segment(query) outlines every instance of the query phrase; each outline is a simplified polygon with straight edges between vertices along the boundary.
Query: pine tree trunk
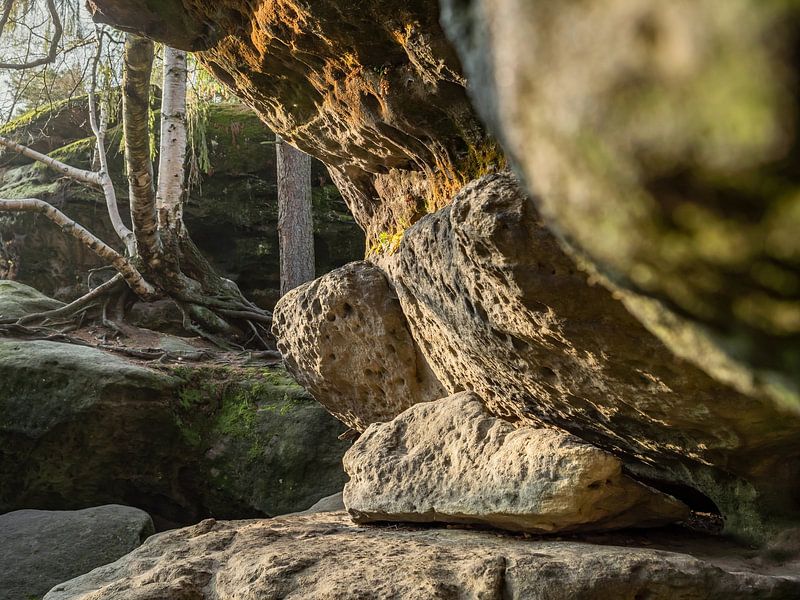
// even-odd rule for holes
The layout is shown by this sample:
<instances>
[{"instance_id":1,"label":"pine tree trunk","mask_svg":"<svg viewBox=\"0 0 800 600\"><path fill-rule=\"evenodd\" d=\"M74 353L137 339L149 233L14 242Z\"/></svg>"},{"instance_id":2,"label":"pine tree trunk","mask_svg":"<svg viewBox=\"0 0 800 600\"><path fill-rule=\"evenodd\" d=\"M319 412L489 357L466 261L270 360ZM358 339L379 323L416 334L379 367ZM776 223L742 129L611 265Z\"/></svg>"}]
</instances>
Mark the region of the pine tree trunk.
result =
<instances>
[{"instance_id":1,"label":"pine tree trunk","mask_svg":"<svg viewBox=\"0 0 800 600\"><path fill-rule=\"evenodd\" d=\"M311 185L311 157L294 148L276 135L278 196L278 223L280 266L281 295L315 277Z\"/></svg>"}]
</instances>

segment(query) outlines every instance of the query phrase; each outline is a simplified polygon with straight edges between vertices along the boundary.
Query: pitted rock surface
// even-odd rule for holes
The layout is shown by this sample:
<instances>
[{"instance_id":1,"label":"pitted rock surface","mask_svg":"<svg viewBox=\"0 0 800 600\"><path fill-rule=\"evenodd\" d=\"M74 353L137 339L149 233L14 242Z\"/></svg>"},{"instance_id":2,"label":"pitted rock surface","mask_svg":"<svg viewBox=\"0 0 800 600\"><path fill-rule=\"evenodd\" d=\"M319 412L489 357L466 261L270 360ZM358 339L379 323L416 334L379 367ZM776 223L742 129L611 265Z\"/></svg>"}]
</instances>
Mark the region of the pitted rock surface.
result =
<instances>
[{"instance_id":1,"label":"pitted rock surface","mask_svg":"<svg viewBox=\"0 0 800 600\"><path fill-rule=\"evenodd\" d=\"M443 396L444 390L430 370L412 338L396 295L389 286L381 270L367 263L351 263L314 281L294 289L283 296L276 307L273 318L273 328L287 368L304 387L336 417L353 429L363 431L369 423L390 420L411 405Z\"/></svg>"},{"instance_id":2,"label":"pitted rock surface","mask_svg":"<svg viewBox=\"0 0 800 600\"><path fill-rule=\"evenodd\" d=\"M325 513L256 521L222 522L205 521L193 527L156 534L135 551L116 562L54 587L44 600L270 600L276 598L342 600L454 600L461 597L485 600L595 600L647 598L651 600L764 599L794 598L800 594L800 581L791 564L778 569L776 575L759 574L746 560L724 561L725 553L742 550L725 546L697 557L680 550L682 543L656 544L651 537L649 548L637 547L631 536L607 539L607 545L575 541L531 541L483 532L400 527L386 528L354 526L344 513Z\"/></svg>"},{"instance_id":3,"label":"pitted rock surface","mask_svg":"<svg viewBox=\"0 0 800 600\"><path fill-rule=\"evenodd\" d=\"M444 399L413 406L388 423L370 425L344 456L344 467L350 478L344 489L344 503L354 520L359 523L393 521L487 524L502 529L538 533L603 530L664 525L687 519L690 510L673 498L635 481L623 473L621 460L570 435L556 430L518 427L490 415L475 393L463 392Z\"/></svg>"},{"instance_id":4,"label":"pitted rock surface","mask_svg":"<svg viewBox=\"0 0 800 600\"><path fill-rule=\"evenodd\" d=\"M426 218L407 231L397 253L384 262L414 336L429 364L451 394L465 389L477 391L494 414L514 417L534 425L552 424L625 457L629 468L658 479L688 484L710 497L728 519L727 527L740 531L761 526L753 515L774 513L797 516L793 495L800 467L800 417L766 397L748 397L720 383L690 363L677 357L628 312L621 301L579 269L543 224L532 200L522 192L513 176L500 173L467 185L450 206Z\"/></svg>"},{"instance_id":5,"label":"pitted rock surface","mask_svg":"<svg viewBox=\"0 0 800 600\"><path fill-rule=\"evenodd\" d=\"M716 0L646 0L531 2L512 0L442 0L442 23L460 54L474 104L519 167L550 226L565 236L580 255L608 278L610 285L653 297L688 324L679 329L651 311L636 311L676 352L745 393L760 391L800 409L800 220L800 171L797 160L800 137L796 126L800 113L797 52L800 12L794 3L733 0L721 4Z\"/></svg>"}]
</instances>

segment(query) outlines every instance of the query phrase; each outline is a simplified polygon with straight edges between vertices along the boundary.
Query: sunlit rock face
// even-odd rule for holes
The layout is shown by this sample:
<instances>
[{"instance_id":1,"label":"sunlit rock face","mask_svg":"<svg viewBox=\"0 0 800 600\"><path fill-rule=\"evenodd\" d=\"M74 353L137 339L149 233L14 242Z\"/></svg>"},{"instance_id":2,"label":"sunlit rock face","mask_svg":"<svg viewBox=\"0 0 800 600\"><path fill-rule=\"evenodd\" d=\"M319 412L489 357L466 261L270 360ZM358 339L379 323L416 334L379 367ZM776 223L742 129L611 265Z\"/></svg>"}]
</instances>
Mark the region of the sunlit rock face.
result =
<instances>
[{"instance_id":1,"label":"sunlit rock face","mask_svg":"<svg viewBox=\"0 0 800 600\"><path fill-rule=\"evenodd\" d=\"M216 600L220 598L246 598L257 600L280 598L322 598L340 600L368 598L421 600L463 598L487 600L646 598L654 600L725 598L779 600L798 597L800 581L791 564L768 576L752 569L751 564L724 556L732 547L718 544L700 558L687 553L686 543L656 544L649 537L646 548L631 545L631 533L611 539L611 545L574 540L558 542L522 539L477 531L399 527L356 527L344 513L320 513L257 521L217 522L211 520L155 536L125 558L54 587L44 600L118 600L122 598Z\"/></svg>"},{"instance_id":2,"label":"sunlit rock face","mask_svg":"<svg viewBox=\"0 0 800 600\"><path fill-rule=\"evenodd\" d=\"M393 4L380 1L346 2L335 0L246 2L242 0L205 1L191 0L164 2L164 16L180 10L182 17L166 23L153 17L145 1L94 0L95 18L141 32L173 45L198 50L201 61L223 82L254 108L271 129L328 165L360 225L365 229L370 246L383 233L401 232L420 216L446 202L455 190L482 170L501 160L494 145L488 141L468 101L458 59L440 29L438 5L432 1L414 0Z\"/></svg>"},{"instance_id":3,"label":"sunlit rock face","mask_svg":"<svg viewBox=\"0 0 800 600\"><path fill-rule=\"evenodd\" d=\"M344 455L343 464L350 478L344 488L343 501L356 523L395 521L433 523L461 523L491 526L500 529L545 534L653 527L684 521L689 517L689 510L682 502L642 484L623 473L623 464L617 457L558 430L513 425L489 414L480 397L472 392L462 392L436 401L416 404L388 423L373 423Z\"/></svg>"},{"instance_id":4,"label":"sunlit rock face","mask_svg":"<svg viewBox=\"0 0 800 600\"><path fill-rule=\"evenodd\" d=\"M525 177L547 221L614 286L634 290L660 301L677 316L665 323L644 306L631 309L675 351L748 394L757 388L800 408L800 203L800 171L798 167L798 90L797 35L800 30L800 8L796 2L681 0L666 3L655 0L524 2L516 0L442 0L442 23L460 53L475 103ZM678 327L683 317L690 327Z\"/></svg>"},{"instance_id":5,"label":"sunlit rock face","mask_svg":"<svg viewBox=\"0 0 800 600\"><path fill-rule=\"evenodd\" d=\"M693 508L719 508L732 532L763 534L765 525L798 519L800 324L800 283L794 119L794 66L789 58L796 13L791 2L685 0L669 3L646 0L526 2L507 0L446 1L441 15L462 62L444 38L435 2L376 0L240 1L172 0L186 16L155 26L140 1L92 0L102 18L177 45L194 49L217 77L247 101L272 128L327 164L366 236L371 261L382 269L399 301L413 340L447 392L476 391L494 415L559 427L619 455L636 475L698 490ZM463 62L480 113L501 137L533 195L528 199L509 175L479 178L504 164L499 152L483 131L467 98Z\"/></svg>"}]
</instances>

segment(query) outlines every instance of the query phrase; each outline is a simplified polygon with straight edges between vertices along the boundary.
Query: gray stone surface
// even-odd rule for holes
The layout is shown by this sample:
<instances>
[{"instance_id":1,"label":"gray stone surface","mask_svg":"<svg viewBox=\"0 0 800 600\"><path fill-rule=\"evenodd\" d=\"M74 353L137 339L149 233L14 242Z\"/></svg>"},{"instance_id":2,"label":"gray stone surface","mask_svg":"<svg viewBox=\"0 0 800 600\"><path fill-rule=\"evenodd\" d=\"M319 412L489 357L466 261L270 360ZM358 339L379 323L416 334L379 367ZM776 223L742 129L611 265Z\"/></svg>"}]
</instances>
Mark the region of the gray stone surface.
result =
<instances>
[{"instance_id":1,"label":"gray stone surface","mask_svg":"<svg viewBox=\"0 0 800 600\"><path fill-rule=\"evenodd\" d=\"M742 557L742 549L717 542L694 556L684 539L660 543L648 537L650 547L637 546L634 538L613 538L603 542L525 540L491 533L438 529L356 527L344 513L324 513L258 521L204 523L153 536L140 548L120 560L53 588L44 600L211 600L226 599L271 600L276 598L342 600L454 600L461 597L488 600L709 600L791 599L800 596L800 581L795 563L772 568L773 575L760 574L754 563Z\"/></svg>"},{"instance_id":2,"label":"gray stone surface","mask_svg":"<svg viewBox=\"0 0 800 600\"><path fill-rule=\"evenodd\" d=\"M345 477L340 461L349 444L336 438L346 429L280 369L263 367L231 368L192 363L156 370L102 350L64 343L0 339L0 511L28 508L59 509L115 503L137 506L149 511L160 528L187 524L211 515L223 518L244 518L270 516L305 508L318 498L342 489Z\"/></svg>"},{"instance_id":3,"label":"gray stone surface","mask_svg":"<svg viewBox=\"0 0 800 600\"><path fill-rule=\"evenodd\" d=\"M30 286L15 281L5 280L0 280L0 320L5 319L18 318L28 314L50 310L60 307L64 304L46 296Z\"/></svg>"},{"instance_id":4,"label":"gray stone surface","mask_svg":"<svg viewBox=\"0 0 800 600\"><path fill-rule=\"evenodd\" d=\"M555 430L518 427L490 415L475 393L464 392L442 399L413 406L388 423L372 424L345 454L344 467L350 478L344 489L344 503L355 522L432 522L477 524L530 533L552 533L657 526L685 520L690 512L680 501L635 481L623 473L621 460L570 435Z\"/></svg>"},{"instance_id":5,"label":"gray stone surface","mask_svg":"<svg viewBox=\"0 0 800 600\"><path fill-rule=\"evenodd\" d=\"M153 524L148 514L136 508L117 505L107 505L74 511L20 510L0 515L0 600L25 600L42 597L54 585L86 573L99 566L113 562L139 546L154 532Z\"/></svg>"}]
</instances>

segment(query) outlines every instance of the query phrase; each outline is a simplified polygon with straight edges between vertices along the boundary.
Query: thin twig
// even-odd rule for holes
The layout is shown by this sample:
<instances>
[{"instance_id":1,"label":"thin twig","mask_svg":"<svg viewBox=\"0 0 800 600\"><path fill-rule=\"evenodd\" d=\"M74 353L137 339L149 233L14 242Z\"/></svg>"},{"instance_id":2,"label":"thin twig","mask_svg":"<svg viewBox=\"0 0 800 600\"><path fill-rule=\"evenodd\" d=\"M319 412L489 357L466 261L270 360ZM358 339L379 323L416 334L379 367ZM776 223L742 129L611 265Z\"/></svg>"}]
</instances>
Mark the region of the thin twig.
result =
<instances>
[{"instance_id":1,"label":"thin twig","mask_svg":"<svg viewBox=\"0 0 800 600\"><path fill-rule=\"evenodd\" d=\"M37 67L55 62L59 49L59 45L63 32L63 26L54 0L47 0L47 7L54 26L53 36L50 42L48 52L46 56L32 61L20 63L0 63L0 69L23 70ZM6 4L4 8L3 14L0 18L0 35L7 22L13 4L13 0L6 0Z\"/></svg>"}]
</instances>

